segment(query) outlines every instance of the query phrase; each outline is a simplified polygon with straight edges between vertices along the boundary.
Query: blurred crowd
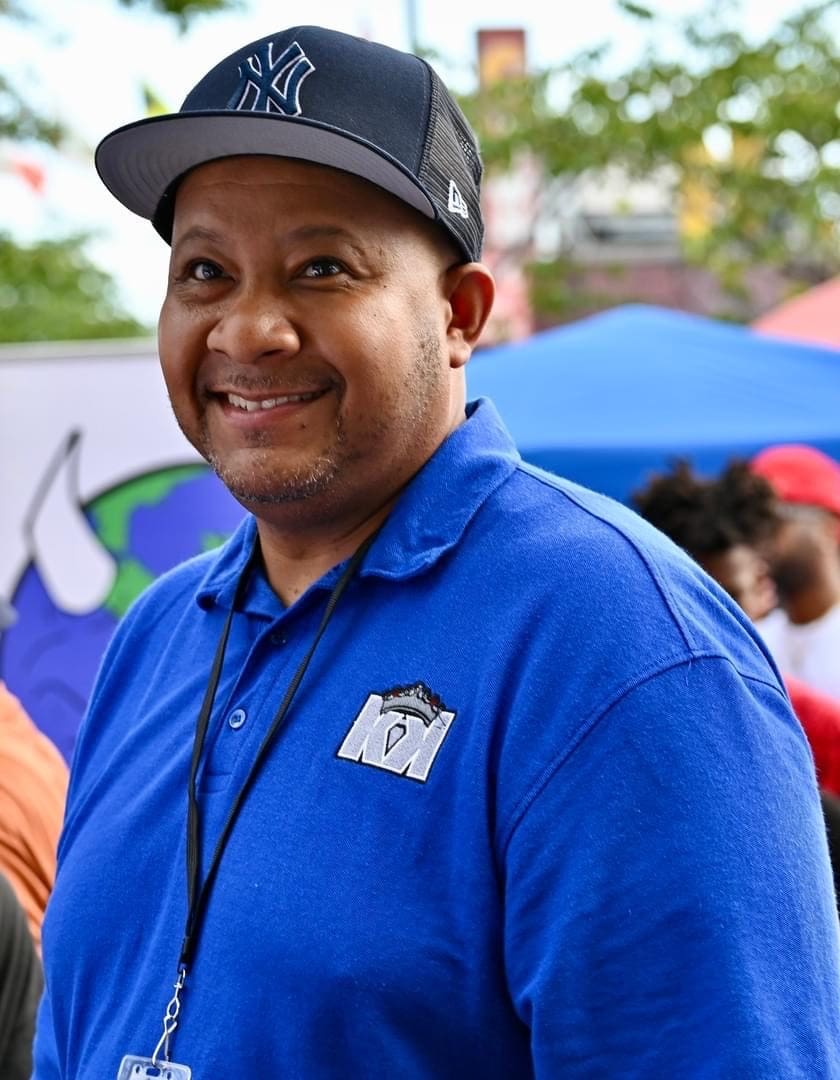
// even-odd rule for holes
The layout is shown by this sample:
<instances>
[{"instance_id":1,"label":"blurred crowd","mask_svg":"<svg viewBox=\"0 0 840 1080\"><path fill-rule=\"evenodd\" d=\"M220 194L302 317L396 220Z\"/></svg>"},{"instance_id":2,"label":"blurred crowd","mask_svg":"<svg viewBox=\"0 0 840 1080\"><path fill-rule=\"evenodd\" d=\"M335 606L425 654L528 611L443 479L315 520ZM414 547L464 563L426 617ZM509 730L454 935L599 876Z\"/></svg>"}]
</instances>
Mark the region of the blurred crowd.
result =
<instances>
[{"instance_id":1,"label":"blurred crowd","mask_svg":"<svg viewBox=\"0 0 840 1080\"><path fill-rule=\"evenodd\" d=\"M768 447L751 460L732 460L716 478L699 475L688 460L677 460L668 471L656 475L631 498L635 509L685 551L722 587L750 622L778 667L812 750L824 809L836 889L840 892L840 465L819 451L799 444ZM30 1077L33 1030L42 983L40 956L41 922L55 875L56 853L68 782L68 769L54 745L36 728L13 695L0 682L0 1063L8 1080Z\"/></svg>"}]
</instances>

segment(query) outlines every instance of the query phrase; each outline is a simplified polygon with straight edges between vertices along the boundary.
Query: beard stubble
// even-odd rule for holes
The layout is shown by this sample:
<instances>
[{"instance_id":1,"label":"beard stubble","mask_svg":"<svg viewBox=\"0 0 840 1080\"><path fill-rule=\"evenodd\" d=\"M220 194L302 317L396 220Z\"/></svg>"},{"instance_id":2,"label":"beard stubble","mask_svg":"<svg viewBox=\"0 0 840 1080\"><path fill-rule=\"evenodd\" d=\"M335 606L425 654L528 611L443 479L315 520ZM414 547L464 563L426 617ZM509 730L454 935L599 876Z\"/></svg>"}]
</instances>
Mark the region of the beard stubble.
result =
<instances>
[{"instance_id":1,"label":"beard stubble","mask_svg":"<svg viewBox=\"0 0 840 1080\"><path fill-rule=\"evenodd\" d=\"M399 456L412 447L418 434L428 422L442 395L444 372L439 338L434 332L429 331L417 335L414 361L408 370L403 390L386 398L379 413L367 417L363 426L350 435L348 422L341 408L344 390L334 389L339 396L334 435L324 452L294 468L284 465L281 470L276 467L278 448L272 445L268 433L253 437L253 457L247 469L231 467L214 448L205 409L202 413L199 440L195 447L211 466L227 489L240 503L267 506L301 502L312 499L329 491L349 472L353 465L383 446Z\"/></svg>"}]
</instances>

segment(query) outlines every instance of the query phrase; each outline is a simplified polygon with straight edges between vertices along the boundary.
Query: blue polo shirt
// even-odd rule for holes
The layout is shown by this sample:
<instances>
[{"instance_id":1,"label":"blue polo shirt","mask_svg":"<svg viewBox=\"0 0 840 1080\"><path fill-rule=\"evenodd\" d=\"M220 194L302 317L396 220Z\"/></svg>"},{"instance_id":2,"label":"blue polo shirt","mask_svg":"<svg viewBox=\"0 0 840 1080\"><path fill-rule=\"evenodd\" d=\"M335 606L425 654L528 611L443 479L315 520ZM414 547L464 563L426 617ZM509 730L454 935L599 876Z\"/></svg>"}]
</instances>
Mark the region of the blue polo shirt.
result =
<instances>
[{"instance_id":1,"label":"blue polo shirt","mask_svg":"<svg viewBox=\"0 0 840 1080\"><path fill-rule=\"evenodd\" d=\"M171 1052L195 1076L318 1078L705 1077L840 1077L838 930L824 830L809 749L762 644L736 608L698 567L630 510L521 462L491 403L482 401L405 490L334 612L280 732L242 805L210 894ZM216 644L256 531L249 518L222 550L189 562L157 581L128 612L108 649L78 742L56 884L44 926L46 982L36 1044L37 1080L115 1077L123 1054L151 1054L174 982L186 911L185 840L187 781L195 725ZM233 621L199 775L202 871L267 728L320 622L338 566L286 609L257 572Z\"/></svg>"}]
</instances>

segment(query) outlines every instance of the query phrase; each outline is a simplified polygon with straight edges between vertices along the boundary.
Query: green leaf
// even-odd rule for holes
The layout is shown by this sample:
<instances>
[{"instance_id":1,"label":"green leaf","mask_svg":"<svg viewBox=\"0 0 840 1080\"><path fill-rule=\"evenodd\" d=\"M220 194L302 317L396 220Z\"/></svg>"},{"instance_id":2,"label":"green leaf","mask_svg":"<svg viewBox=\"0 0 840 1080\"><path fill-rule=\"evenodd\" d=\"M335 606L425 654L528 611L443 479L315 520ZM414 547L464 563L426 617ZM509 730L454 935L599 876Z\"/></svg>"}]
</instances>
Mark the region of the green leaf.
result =
<instances>
[{"instance_id":1,"label":"green leaf","mask_svg":"<svg viewBox=\"0 0 840 1080\"><path fill-rule=\"evenodd\" d=\"M83 250L87 236L77 235L26 246L18 245L7 235L0 233L0 342L94 339L143 336L150 330L123 311L116 297L116 289L110 277L91 262Z\"/></svg>"},{"instance_id":2,"label":"green leaf","mask_svg":"<svg viewBox=\"0 0 840 1080\"><path fill-rule=\"evenodd\" d=\"M648 7L632 1L634 0L618 0L617 6L622 12L635 18L647 21L655 19L657 15Z\"/></svg>"},{"instance_id":3,"label":"green leaf","mask_svg":"<svg viewBox=\"0 0 840 1080\"><path fill-rule=\"evenodd\" d=\"M836 28L837 0L802 9L761 40L747 39L737 26L738 6L719 0L692 19L673 24L631 0L619 3L625 13L648 19L650 41L637 62L617 72L603 51L583 63L572 62L466 98L463 105L478 130L488 172L505 170L523 154L544 173L546 186L557 179L596 187L604 170L670 185L672 210L679 225L684 258L712 272L743 316L748 318L755 271L771 271L788 281L818 281L840 272L840 38ZM570 250L560 250L531 274L533 300L539 312L563 313L575 306L593 307L598 298L586 295L586 278ZM668 53L662 49L663 29L669 30ZM675 48L673 33L682 39Z\"/></svg>"}]
</instances>

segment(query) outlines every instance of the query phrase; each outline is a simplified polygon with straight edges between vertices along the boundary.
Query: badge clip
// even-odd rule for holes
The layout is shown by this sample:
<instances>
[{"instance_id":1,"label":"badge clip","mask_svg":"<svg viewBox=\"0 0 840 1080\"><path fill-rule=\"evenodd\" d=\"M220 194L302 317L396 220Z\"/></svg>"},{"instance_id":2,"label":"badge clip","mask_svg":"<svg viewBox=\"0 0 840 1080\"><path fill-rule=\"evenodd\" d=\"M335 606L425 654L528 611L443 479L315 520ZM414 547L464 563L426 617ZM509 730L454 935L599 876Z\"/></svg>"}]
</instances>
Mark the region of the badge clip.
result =
<instances>
[{"instance_id":1,"label":"badge clip","mask_svg":"<svg viewBox=\"0 0 840 1080\"><path fill-rule=\"evenodd\" d=\"M186 970L182 965L174 987L174 993L167 1005L163 1019L163 1032L150 1058L133 1055L125 1055L121 1062L116 1080L191 1080L192 1074L190 1067L170 1061L169 1056L170 1039L178 1025L178 1018L181 1006L180 994L185 982ZM160 1060L161 1049L164 1055Z\"/></svg>"}]
</instances>

